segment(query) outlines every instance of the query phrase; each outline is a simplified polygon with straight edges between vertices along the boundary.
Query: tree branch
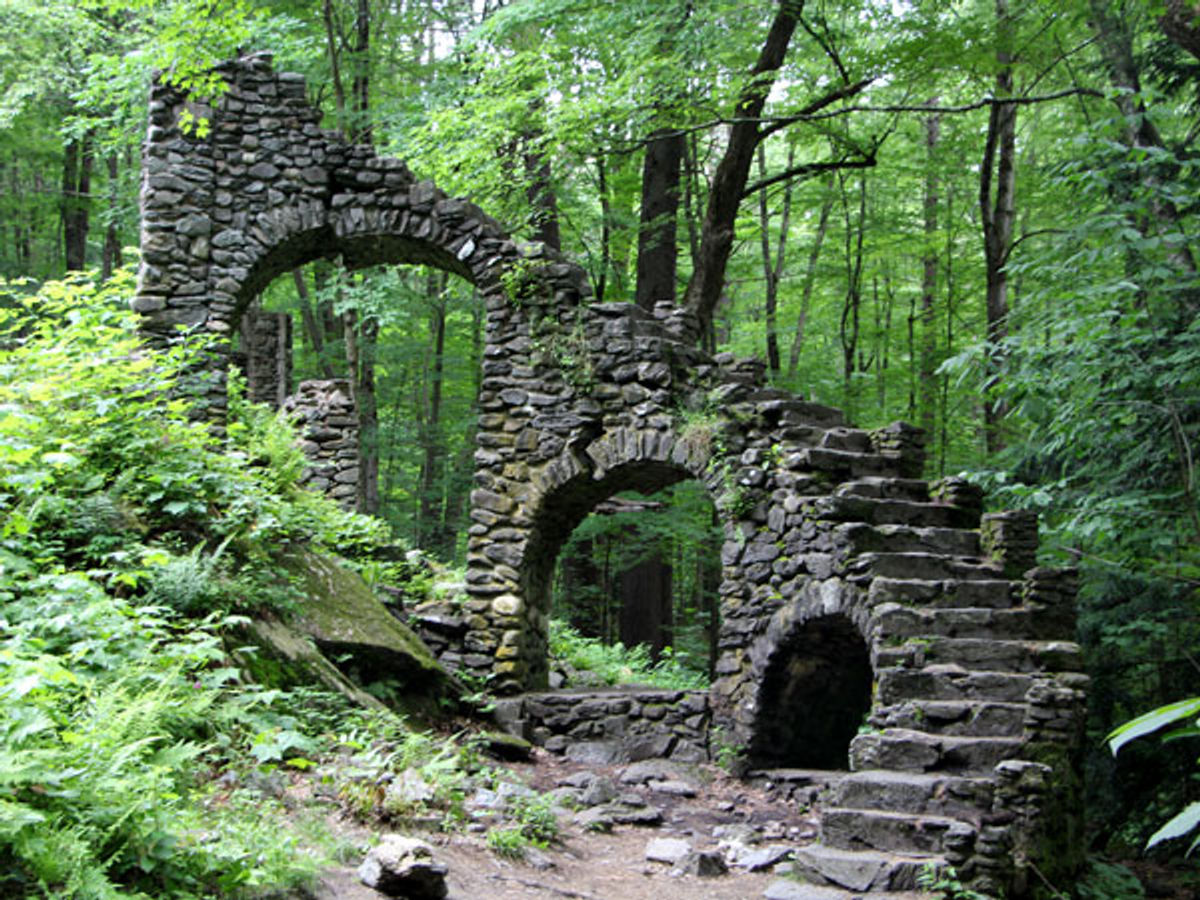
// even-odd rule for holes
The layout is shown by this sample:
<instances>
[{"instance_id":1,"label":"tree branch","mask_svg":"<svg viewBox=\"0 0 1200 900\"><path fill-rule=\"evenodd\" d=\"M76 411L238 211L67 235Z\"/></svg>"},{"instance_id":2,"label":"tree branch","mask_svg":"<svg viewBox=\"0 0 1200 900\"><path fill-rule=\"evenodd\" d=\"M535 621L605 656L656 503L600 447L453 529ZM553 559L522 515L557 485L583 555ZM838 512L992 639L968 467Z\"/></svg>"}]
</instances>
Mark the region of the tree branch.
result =
<instances>
[{"instance_id":1,"label":"tree branch","mask_svg":"<svg viewBox=\"0 0 1200 900\"><path fill-rule=\"evenodd\" d=\"M771 124L760 128L760 140L797 122L811 119L817 112L840 100L847 99L857 95L874 81L874 77L869 77L852 84L846 84L813 101L796 113L791 115L769 120Z\"/></svg>"},{"instance_id":2,"label":"tree branch","mask_svg":"<svg viewBox=\"0 0 1200 900\"><path fill-rule=\"evenodd\" d=\"M808 177L822 173L837 170L870 168L876 165L875 149L857 159L844 158L837 160L796 165L774 175L761 179L745 188L742 195L743 199L756 192L780 182L798 178Z\"/></svg>"}]
</instances>

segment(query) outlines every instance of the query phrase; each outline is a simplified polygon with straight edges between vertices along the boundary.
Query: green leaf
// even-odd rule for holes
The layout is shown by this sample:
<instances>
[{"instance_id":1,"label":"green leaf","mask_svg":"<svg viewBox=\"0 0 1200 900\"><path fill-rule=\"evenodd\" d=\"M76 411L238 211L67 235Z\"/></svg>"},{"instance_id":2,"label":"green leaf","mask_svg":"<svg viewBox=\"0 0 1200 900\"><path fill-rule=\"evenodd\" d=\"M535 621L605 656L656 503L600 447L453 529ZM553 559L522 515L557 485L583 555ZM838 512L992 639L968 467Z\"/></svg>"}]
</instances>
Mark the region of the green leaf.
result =
<instances>
[{"instance_id":1,"label":"green leaf","mask_svg":"<svg viewBox=\"0 0 1200 900\"><path fill-rule=\"evenodd\" d=\"M1173 817L1148 839L1145 849L1149 849L1161 842L1186 835L1200 825L1200 802L1193 802Z\"/></svg>"},{"instance_id":2,"label":"green leaf","mask_svg":"<svg viewBox=\"0 0 1200 900\"><path fill-rule=\"evenodd\" d=\"M1114 756L1128 742L1154 732L1167 725L1177 721L1200 713L1200 696L1166 705L1136 718L1122 725L1109 734L1106 739Z\"/></svg>"}]
</instances>

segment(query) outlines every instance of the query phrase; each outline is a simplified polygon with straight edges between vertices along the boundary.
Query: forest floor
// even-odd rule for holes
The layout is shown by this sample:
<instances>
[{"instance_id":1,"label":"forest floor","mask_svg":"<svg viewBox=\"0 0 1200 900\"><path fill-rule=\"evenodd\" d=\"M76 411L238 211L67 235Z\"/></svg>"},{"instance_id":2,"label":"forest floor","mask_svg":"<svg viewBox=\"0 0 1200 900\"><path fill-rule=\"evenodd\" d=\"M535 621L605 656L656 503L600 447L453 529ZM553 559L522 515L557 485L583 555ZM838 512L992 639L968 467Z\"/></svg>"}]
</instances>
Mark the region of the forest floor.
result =
<instances>
[{"instance_id":1,"label":"forest floor","mask_svg":"<svg viewBox=\"0 0 1200 900\"><path fill-rule=\"evenodd\" d=\"M672 871L672 865L647 859L647 845L658 837L685 840L697 851L718 851L718 836L738 835L762 849L784 842L792 846L816 838L815 818L711 766L687 767L686 781L697 792L691 797L621 783L624 766L594 766L571 763L537 750L532 761L508 766L523 782L538 791L551 791L566 782L585 783L595 777L617 784L623 797L633 792L645 799L647 807L662 810L662 823L652 826L615 824L609 832L592 830L569 815L560 815L560 837L543 850L533 849L522 862L501 858L487 847L482 826L446 834L392 826L373 828L336 816L331 826L346 840L365 846L373 835L395 831L427 840L434 847L436 859L448 867L449 900L532 898L539 900L665 900L692 898L708 900L744 900L762 897L767 887L780 878L769 867L755 872L733 865L726 874L706 877ZM358 882L356 863L325 871L317 897L321 900L378 900L382 895Z\"/></svg>"},{"instance_id":2,"label":"forest floor","mask_svg":"<svg viewBox=\"0 0 1200 900\"><path fill-rule=\"evenodd\" d=\"M737 779L716 766L688 766L652 761L695 790L694 796L657 790L650 784L628 784L628 765L598 766L571 762L537 749L529 762L505 764L515 781L542 794L599 780L615 785L621 798L645 801L645 809L661 810L661 822L653 825L616 824L606 832L587 827L587 810L559 813L560 836L543 849L530 848L523 860L503 859L486 845L487 825L504 821L475 806L476 819L461 829L448 832L410 822L363 823L332 807L327 814L328 826L342 846L353 849L345 864L324 870L310 900L380 900L383 895L361 883L356 870L368 847L384 834L395 833L423 839L433 846L436 861L447 867L448 900L725 900L759 900L771 885L778 891L786 863L754 871L732 864L724 874L702 877L647 858L648 845L659 839L685 840L693 850L729 856L783 846L794 847L817 839L817 819L811 810ZM1147 899L1192 900L1196 897L1195 867L1122 860L1141 879ZM298 800L311 795L311 782L301 775L295 783ZM803 897L797 881L791 892L781 891L779 897ZM931 898L934 894L913 892L890 897ZM1091 895L1117 900L1119 895L1102 893Z\"/></svg>"}]
</instances>

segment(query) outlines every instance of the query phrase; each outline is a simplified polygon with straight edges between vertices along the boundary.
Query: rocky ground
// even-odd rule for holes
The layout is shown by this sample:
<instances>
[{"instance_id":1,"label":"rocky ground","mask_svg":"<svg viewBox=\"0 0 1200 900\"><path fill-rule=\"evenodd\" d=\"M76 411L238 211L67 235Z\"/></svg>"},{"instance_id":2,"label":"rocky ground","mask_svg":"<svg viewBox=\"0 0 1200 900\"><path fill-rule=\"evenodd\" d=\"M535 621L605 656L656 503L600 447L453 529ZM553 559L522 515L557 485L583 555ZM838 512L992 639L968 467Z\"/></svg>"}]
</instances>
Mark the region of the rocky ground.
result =
<instances>
[{"instance_id":1,"label":"rocky ground","mask_svg":"<svg viewBox=\"0 0 1200 900\"><path fill-rule=\"evenodd\" d=\"M823 900L851 895L808 886L786 878L789 849L816 838L815 822L800 802L783 800L780 789L751 785L732 778L716 767L679 764L656 760L617 766L583 766L537 750L532 761L510 766L517 779L492 791L477 791L467 804L472 821L464 830L447 833L404 828L405 834L421 837L431 845L435 861L445 866L450 900L508 900L512 898L576 898L580 900L670 900L676 898L739 900L764 897L773 900ZM543 849L531 848L521 860L503 859L486 846L486 830L502 800L496 794L525 790L518 782L537 792L550 794L563 803L558 814L561 836ZM382 894L361 884L355 864L325 872L319 900L377 900ZM372 830L342 820L335 826L351 839L366 844L372 840Z\"/></svg>"}]
</instances>

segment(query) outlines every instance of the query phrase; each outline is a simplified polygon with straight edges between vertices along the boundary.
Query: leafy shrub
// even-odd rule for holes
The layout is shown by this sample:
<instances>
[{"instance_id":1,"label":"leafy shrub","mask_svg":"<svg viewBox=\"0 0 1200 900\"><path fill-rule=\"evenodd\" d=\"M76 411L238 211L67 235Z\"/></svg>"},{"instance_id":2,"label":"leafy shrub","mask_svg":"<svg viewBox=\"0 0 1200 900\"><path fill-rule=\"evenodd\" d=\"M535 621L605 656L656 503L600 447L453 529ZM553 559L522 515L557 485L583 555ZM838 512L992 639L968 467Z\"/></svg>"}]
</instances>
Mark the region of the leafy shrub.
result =
<instances>
[{"instance_id":1,"label":"leafy shrub","mask_svg":"<svg viewBox=\"0 0 1200 900\"><path fill-rule=\"evenodd\" d=\"M605 684L645 684L667 689L686 690L702 690L707 688L707 679L704 674L684 667L669 649L663 653L658 663L653 662L648 648L643 644L627 649L622 643L606 644L596 638L586 637L569 625L557 619L550 622L549 651L552 659L561 661L577 671L592 673Z\"/></svg>"}]
</instances>

